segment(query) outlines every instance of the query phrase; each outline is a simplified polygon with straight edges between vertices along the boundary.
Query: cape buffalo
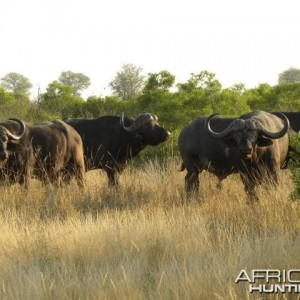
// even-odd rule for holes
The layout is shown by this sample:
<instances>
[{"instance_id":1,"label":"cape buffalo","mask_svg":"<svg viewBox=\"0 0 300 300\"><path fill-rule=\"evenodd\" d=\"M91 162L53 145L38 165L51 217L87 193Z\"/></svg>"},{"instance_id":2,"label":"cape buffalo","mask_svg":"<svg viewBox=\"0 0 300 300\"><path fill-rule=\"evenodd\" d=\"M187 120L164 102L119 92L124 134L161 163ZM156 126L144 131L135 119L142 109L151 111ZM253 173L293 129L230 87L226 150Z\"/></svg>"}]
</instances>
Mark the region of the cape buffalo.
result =
<instances>
[{"instance_id":1,"label":"cape buffalo","mask_svg":"<svg viewBox=\"0 0 300 300\"><path fill-rule=\"evenodd\" d=\"M283 111L285 112L271 112L274 114L278 116L281 114L284 114L288 119L290 123L290 129L295 132L298 133L300 130L300 112L287 112Z\"/></svg>"},{"instance_id":2,"label":"cape buffalo","mask_svg":"<svg viewBox=\"0 0 300 300\"><path fill-rule=\"evenodd\" d=\"M290 123L289 137L292 137L296 135L300 132L300 112L287 112L283 111L285 112L271 112L274 114L278 116L283 113L288 119ZM299 155L300 151L299 146L296 146L292 143L290 143L289 146L289 154L287 158L287 162L286 165L287 167L290 160L291 160L295 163L296 161L298 165L299 163L299 159L296 159L295 161L295 157L299 157ZM294 156L294 160L293 158Z\"/></svg>"},{"instance_id":3,"label":"cape buffalo","mask_svg":"<svg viewBox=\"0 0 300 300\"><path fill-rule=\"evenodd\" d=\"M103 169L107 174L110 185L117 185L118 181L117 175L121 173L125 168L128 161L135 156L148 145L155 146L167 140L171 133L158 125L158 118L154 114L148 113L142 113L134 121L134 119L117 116L105 116L93 119L69 119L65 121L75 128L80 135L83 141L86 170Z\"/></svg>"},{"instance_id":4,"label":"cape buffalo","mask_svg":"<svg viewBox=\"0 0 300 300\"><path fill-rule=\"evenodd\" d=\"M83 153L82 141L78 133L69 125L61 121L43 122L32 125L25 123L18 119L11 119L0 123L0 177L2 181L6 179L11 183L17 183L24 184L27 188L29 184L29 179L33 176L43 181L49 181L56 184L60 175L64 180L68 181L72 175L75 175L78 183L82 188L83 184L83 178L85 171Z\"/></svg>"},{"instance_id":5,"label":"cape buffalo","mask_svg":"<svg viewBox=\"0 0 300 300\"><path fill-rule=\"evenodd\" d=\"M255 191L255 186L262 181L263 173L264 167L277 184L277 172L284 164L286 160L288 152L288 139L289 121L282 113L279 117L263 111L256 111L243 115L238 118L214 118L215 114L208 117L200 117L183 129L179 137L178 141L180 153L183 161L182 170L186 167L187 173L185 180L185 184L187 192L198 190L199 186L199 174L202 170L206 170L216 175L220 181L224 179L229 175L238 172L244 184L246 193L250 199L257 199Z\"/></svg>"}]
</instances>

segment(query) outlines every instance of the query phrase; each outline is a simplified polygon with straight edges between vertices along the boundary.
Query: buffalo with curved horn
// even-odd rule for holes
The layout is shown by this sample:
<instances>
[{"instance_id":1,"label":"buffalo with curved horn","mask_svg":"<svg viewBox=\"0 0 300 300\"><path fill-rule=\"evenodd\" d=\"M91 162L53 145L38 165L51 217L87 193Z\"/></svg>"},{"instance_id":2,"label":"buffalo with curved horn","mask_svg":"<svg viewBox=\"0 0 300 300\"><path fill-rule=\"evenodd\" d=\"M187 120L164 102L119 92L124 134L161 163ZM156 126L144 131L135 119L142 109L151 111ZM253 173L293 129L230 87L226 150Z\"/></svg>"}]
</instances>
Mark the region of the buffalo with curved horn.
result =
<instances>
[{"instance_id":1,"label":"buffalo with curved horn","mask_svg":"<svg viewBox=\"0 0 300 300\"><path fill-rule=\"evenodd\" d=\"M11 118L8 122L0 124L0 160L2 164L8 159L11 149L12 143L16 144L23 136L24 135L26 126L25 126L24 122L18 119ZM7 126L6 128L5 124L13 123L13 126ZM12 132L16 130L17 129L18 132L14 133ZM12 121L14 122L9 122Z\"/></svg>"},{"instance_id":2,"label":"buffalo with curved horn","mask_svg":"<svg viewBox=\"0 0 300 300\"><path fill-rule=\"evenodd\" d=\"M83 179L85 171L84 164L82 141L78 133L72 127L61 121L43 122L31 125L24 122L18 119L10 119L7 121L0 122L0 180L12 183L18 183L23 184L28 187L30 178L33 176L45 182L58 183L60 176L67 181L74 175L81 188L83 185Z\"/></svg>"},{"instance_id":3,"label":"buffalo with curved horn","mask_svg":"<svg viewBox=\"0 0 300 300\"><path fill-rule=\"evenodd\" d=\"M183 129L178 140L180 153L183 161L182 170L186 167L187 173L185 178L186 188L187 192L198 190L199 186L199 174L202 170L206 170L216 175L221 181L231 174L235 173L239 173L244 184L247 193L250 199L256 199L255 186L261 182L264 174L263 169L266 169L275 182L273 183L278 183L278 170L283 167L286 161L288 153L288 139L289 121L283 113L279 117L263 111L256 111L243 115L238 118L215 118L216 114L206 117L200 117Z\"/></svg>"},{"instance_id":4,"label":"buffalo with curved horn","mask_svg":"<svg viewBox=\"0 0 300 300\"><path fill-rule=\"evenodd\" d=\"M80 135L83 141L86 170L103 169L107 174L110 185L118 185L118 174L122 173L130 159L134 157L144 149L147 145L155 146L167 140L170 136L170 132L166 130L158 124L158 119L156 115L149 113L144 113L139 115L136 119L128 118L123 116L104 116L93 119L69 119L65 121L70 125L73 126Z\"/></svg>"}]
</instances>

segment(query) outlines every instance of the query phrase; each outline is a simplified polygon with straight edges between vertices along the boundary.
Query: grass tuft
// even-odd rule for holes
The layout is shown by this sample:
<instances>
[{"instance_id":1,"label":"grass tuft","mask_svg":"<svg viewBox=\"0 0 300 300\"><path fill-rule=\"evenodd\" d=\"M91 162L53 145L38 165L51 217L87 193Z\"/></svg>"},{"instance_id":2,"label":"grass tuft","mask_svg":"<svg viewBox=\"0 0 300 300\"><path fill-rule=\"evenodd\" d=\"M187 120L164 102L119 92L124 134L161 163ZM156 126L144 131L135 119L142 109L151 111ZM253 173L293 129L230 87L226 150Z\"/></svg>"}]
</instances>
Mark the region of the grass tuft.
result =
<instances>
[{"instance_id":1,"label":"grass tuft","mask_svg":"<svg viewBox=\"0 0 300 300\"><path fill-rule=\"evenodd\" d=\"M298 268L300 264L300 206L299 201L290 201L294 186L289 171L283 171L280 175L280 184L277 189L267 180L258 190L259 202L249 205L239 176L234 175L225 180L220 191L216 186L218 182L211 174L203 172L200 183L200 194L188 199L183 191L185 172L178 172L180 163L174 159L162 164L155 160L147 162L138 168L129 167L120 179L120 187L112 189L107 186L107 180L102 172L88 172L84 194L74 182L58 190L50 186L43 187L38 181L33 181L28 192L18 186L0 186L0 291L1 299L257 299L272 299L259 295L249 295L245 284L236 284L235 280L241 269L251 270L261 268L283 269ZM277 295L277 299L297 299L291 295Z\"/></svg>"}]
</instances>

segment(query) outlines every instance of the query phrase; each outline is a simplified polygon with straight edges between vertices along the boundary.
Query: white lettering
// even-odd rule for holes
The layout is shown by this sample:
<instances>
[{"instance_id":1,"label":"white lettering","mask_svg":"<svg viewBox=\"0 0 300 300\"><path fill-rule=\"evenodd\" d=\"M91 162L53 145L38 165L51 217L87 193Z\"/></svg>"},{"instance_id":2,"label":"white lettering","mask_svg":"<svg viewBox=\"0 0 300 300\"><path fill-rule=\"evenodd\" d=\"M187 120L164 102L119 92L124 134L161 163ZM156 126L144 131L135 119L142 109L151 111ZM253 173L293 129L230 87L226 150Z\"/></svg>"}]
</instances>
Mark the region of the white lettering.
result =
<instances>
[{"instance_id":1,"label":"white lettering","mask_svg":"<svg viewBox=\"0 0 300 300\"><path fill-rule=\"evenodd\" d=\"M273 293L274 291L274 285L270 285L269 288L269 290L266 285L263 285L263 292L266 293Z\"/></svg>"},{"instance_id":2,"label":"white lettering","mask_svg":"<svg viewBox=\"0 0 300 300\"><path fill-rule=\"evenodd\" d=\"M274 292L276 293L280 292L285 293L285 287L287 286L283 285L279 285L278 284L274 285Z\"/></svg>"},{"instance_id":3,"label":"white lettering","mask_svg":"<svg viewBox=\"0 0 300 300\"><path fill-rule=\"evenodd\" d=\"M251 293L255 292L259 292L262 293L263 291L263 285L260 285L256 287L251 284L249 286L249 292Z\"/></svg>"},{"instance_id":4,"label":"white lettering","mask_svg":"<svg viewBox=\"0 0 300 300\"><path fill-rule=\"evenodd\" d=\"M251 271L251 277L243 268L238 275L235 281L237 284L241 281L245 281L249 283L249 292L252 293L256 292L269 294L272 293L300 293L300 269L283 270L273 269L255 269Z\"/></svg>"},{"instance_id":5,"label":"white lettering","mask_svg":"<svg viewBox=\"0 0 300 300\"><path fill-rule=\"evenodd\" d=\"M299 292L299 285L293 284L288 284L284 286L288 288L288 293L289 293L293 292L294 289L294 293L295 292Z\"/></svg>"},{"instance_id":6,"label":"white lettering","mask_svg":"<svg viewBox=\"0 0 300 300\"><path fill-rule=\"evenodd\" d=\"M255 269L257 270L252 270L252 283L255 283L256 279L265 279L266 277L267 270L263 269Z\"/></svg>"},{"instance_id":7,"label":"white lettering","mask_svg":"<svg viewBox=\"0 0 300 300\"><path fill-rule=\"evenodd\" d=\"M300 275L300 270L298 269L290 269L292 270L288 270L287 273L287 278L288 282L293 283L300 283L300 276L298 276L299 279L298 280L296 279L293 280L292 278L292 274L298 275L296 274Z\"/></svg>"},{"instance_id":8,"label":"white lettering","mask_svg":"<svg viewBox=\"0 0 300 300\"><path fill-rule=\"evenodd\" d=\"M300 291L300 285L292 284L276 284L268 286L264 285L266 284L261 284L257 286L255 286L252 284L250 284L249 288L249 292L251 293L255 292L264 293L279 293L277 292L286 293L286 292L290 293L294 292L295 293L299 293Z\"/></svg>"},{"instance_id":9,"label":"white lettering","mask_svg":"<svg viewBox=\"0 0 300 300\"><path fill-rule=\"evenodd\" d=\"M273 269L275 270L266 270L266 282L269 283L270 279L277 279L277 282L280 283L285 281L281 281L281 271L279 270Z\"/></svg>"},{"instance_id":10,"label":"white lettering","mask_svg":"<svg viewBox=\"0 0 300 300\"><path fill-rule=\"evenodd\" d=\"M251 283L251 279L250 278L245 270L241 270L235 281L237 283L240 281L249 281L247 282ZM246 277L243 277L244 276Z\"/></svg>"}]
</instances>

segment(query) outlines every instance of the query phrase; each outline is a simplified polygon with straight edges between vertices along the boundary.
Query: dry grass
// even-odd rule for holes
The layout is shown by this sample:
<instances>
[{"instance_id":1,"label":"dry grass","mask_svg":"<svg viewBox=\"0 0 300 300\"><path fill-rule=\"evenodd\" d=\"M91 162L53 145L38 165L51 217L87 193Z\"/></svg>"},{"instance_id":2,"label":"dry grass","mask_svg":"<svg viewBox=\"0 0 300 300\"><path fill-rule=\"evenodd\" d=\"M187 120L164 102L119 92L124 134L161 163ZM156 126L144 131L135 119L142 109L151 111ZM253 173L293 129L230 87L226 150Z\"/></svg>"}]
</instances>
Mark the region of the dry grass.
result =
<instances>
[{"instance_id":1,"label":"dry grass","mask_svg":"<svg viewBox=\"0 0 300 300\"><path fill-rule=\"evenodd\" d=\"M0 187L0 299L280 299L297 299L296 295L280 295L269 297L259 294L249 294L246 284L235 284L235 279L241 269L273 268L286 269L300 267L299 203L290 201L289 196L293 188L288 171L282 173L280 188L274 189L268 184L259 189L260 202L252 206L247 204L242 185L238 177L234 176L225 180L221 192L216 187L217 180L207 172L202 175L200 197L188 200L183 192L184 172L178 173L179 162L172 160L161 166L156 162L148 162L142 169L128 169L121 178L121 187L116 190L107 188L105 175L98 172L88 172L86 189L83 194L74 183L61 190L56 190L50 187L43 188L38 182L33 182L28 192L17 186Z\"/></svg>"}]
</instances>

